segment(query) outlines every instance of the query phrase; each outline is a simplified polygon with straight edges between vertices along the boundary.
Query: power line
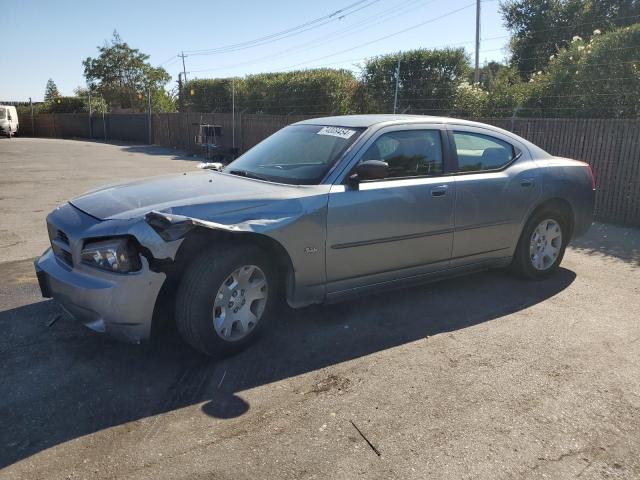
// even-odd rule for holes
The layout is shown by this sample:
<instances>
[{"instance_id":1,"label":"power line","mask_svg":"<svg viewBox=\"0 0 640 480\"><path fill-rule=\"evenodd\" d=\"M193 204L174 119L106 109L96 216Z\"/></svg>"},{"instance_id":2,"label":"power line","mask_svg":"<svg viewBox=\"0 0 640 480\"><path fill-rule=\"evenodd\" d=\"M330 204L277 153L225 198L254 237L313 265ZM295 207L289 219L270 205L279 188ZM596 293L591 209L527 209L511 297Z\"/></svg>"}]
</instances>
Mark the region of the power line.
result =
<instances>
[{"instance_id":1,"label":"power line","mask_svg":"<svg viewBox=\"0 0 640 480\"><path fill-rule=\"evenodd\" d=\"M446 13L395 32L378 38L332 54L327 55L303 62L284 68L286 69L303 65L334 56L361 48L369 45L415 29L425 25L442 19L469 8L475 5L475 1L462 7L448 12Z\"/></svg>"},{"instance_id":2,"label":"power line","mask_svg":"<svg viewBox=\"0 0 640 480\"><path fill-rule=\"evenodd\" d=\"M351 26L331 32L291 48L283 50L269 55L230 65L219 67L204 69L194 70L193 73L230 69L262 62L266 59L277 58L282 56L283 54L295 52L297 53L314 49L327 43L330 43L342 38L353 35L368 29L373 26L380 24L407 13L435 2L436 0L423 0L419 2L420 4L412 8L407 8L410 4L415 4L417 0L413 0L400 7L395 6L377 13L358 22L355 29ZM312 44L313 48L303 48ZM385 15L392 11L394 15ZM329 42L321 42L326 39L330 39ZM372 19L375 22L371 23Z\"/></svg>"},{"instance_id":3,"label":"power line","mask_svg":"<svg viewBox=\"0 0 640 480\"><path fill-rule=\"evenodd\" d=\"M159 64L158 66L162 66L175 60L176 60L177 56L176 55L172 55L167 59Z\"/></svg>"},{"instance_id":4,"label":"power line","mask_svg":"<svg viewBox=\"0 0 640 480\"><path fill-rule=\"evenodd\" d=\"M329 67L337 64L348 63L370 59L380 56L391 55L395 54L391 52L389 53L383 53L376 55L372 56L368 55L368 56L353 58L319 65L315 65L308 68L316 68ZM440 48L455 47L474 44L475 40L469 40L469 41L436 45L426 46L419 46L415 49L424 49L431 50ZM490 37L482 38L481 41L490 41L498 39L503 38L503 35L498 37ZM285 68L280 71L285 71L289 70L289 68Z\"/></svg>"},{"instance_id":5,"label":"power line","mask_svg":"<svg viewBox=\"0 0 640 480\"><path fill-rule=\"evenodd\" d=\"M232 52L273 42L299 34L337 20L340 20L349 15L380 1L381 0L359 0L327 15L308 21L304 23L269 35L246 41L220 47L208 49L193 50L187 51L187 55L207 55ZM364 3L365 5L357 9L354 8Z\"/></svg>"},{"instance_id":6,"label":"power line","mask_svg":"<svg viewBox=\"0 0 640 480\"><path fill-rule=\"evenodd\" d=\"M281 71L291 69L299 66L304 65L328 58L361 48L369 45L415 29L425 25L439 20L469 8L475 5L475 2L462 7L430 19L411 26L406 28L378 38L332 54L327 55L303 62L298 63L293 65L277 69ZM201 72L213 70L214 69L201 69L193 72Z\"/></svg>"}]
</instances>

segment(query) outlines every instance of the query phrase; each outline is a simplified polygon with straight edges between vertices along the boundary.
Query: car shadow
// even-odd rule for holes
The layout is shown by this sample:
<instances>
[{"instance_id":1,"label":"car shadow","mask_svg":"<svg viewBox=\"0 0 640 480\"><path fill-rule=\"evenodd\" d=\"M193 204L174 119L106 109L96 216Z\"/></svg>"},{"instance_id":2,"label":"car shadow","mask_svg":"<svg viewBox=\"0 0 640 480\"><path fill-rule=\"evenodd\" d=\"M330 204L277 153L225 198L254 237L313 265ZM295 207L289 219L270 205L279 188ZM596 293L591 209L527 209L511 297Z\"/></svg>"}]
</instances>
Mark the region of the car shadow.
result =
<instances>
[{"instance_id":1,"label":"car shadow","mask_svg":"<svg viewBox=\"0 0 640 480\"><path fill-rule=\"evenodd\" d=\"M561 269L552 278L535 284L517 279L499 271L491 271L403 290L399 290L329 306L316 306L296 311L283 307L258 343L234 357L216 360L201 356L186 346L174 335L166 335L161 341L139 346L122 344L91 332L65 318L58 318L59 310L52 301L43 301L0 313L0 328L5 335L0 341L0 418L4 419L0 433L0 469L58 444L108 428L199 403L204 414L217 418L235 418L248 411L251 406L237 395L244 390L300 375L438 334L463 329L517 312L544 301L567 288L576 278L572 271Z\"/></svg>"},{"instance_id":2,"label":"car shadow","mask_svg":"<svg viewBox=\"0 0 640 480\"><path fill-rule=\"evenodd\" d=\"M140 153L148 155L161 156L170 156L172 160L181 160L203 162L204 161L204 155L196 152L190 153L174 148L163 147L154 145L141 145L119 144L115 144L120 146L123 152L132 153Z\"/></svg>"},{"instance_id":3,"label":"car shadow","mask_svg":"<svg viewBox=\"0 0 640 480\"><path fill-rule=\"evenodd\" d=\"M595 222L584 236L572 240L571 247L577 250L592 254L596 254L613 257L636 266L640 266L640 228L628 227L604 223Z\"/></svg>"}]
</instances>

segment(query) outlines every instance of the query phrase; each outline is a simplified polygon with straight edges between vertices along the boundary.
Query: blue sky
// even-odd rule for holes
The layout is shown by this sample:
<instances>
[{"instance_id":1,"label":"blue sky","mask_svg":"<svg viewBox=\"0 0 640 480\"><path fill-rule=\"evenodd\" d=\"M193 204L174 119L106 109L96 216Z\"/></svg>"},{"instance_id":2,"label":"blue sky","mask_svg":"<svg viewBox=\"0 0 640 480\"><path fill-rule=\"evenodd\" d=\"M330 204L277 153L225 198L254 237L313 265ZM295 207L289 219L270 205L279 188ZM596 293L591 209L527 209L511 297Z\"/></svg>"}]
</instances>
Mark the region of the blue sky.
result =
<instances>
[{"instance_id":1,"label":"blue sky","mask_svg":"<svg viewBox=\"0 0 640 480\"><path fill-rule=\"evenodd\" d=\"M152 65L162 64L176 80L183 63L176 56L179 52L212 49L242 42L272 34L330 14L358 0L295 1L291 0L251 1L247 0L192 0L185 2L158 0L152 2L111 0L106 2L58 0L54 1L16 0L1 2L5 39L10 41L1 49L2 69L5 74L0 77L0 100L42 100L47 79L53 77L62 95L72 95L74 88L84 84L82 60L97 53L97 46L103 44L115 28L125 41L149 55ZM207 78L322 66L348 68L357 71L357 66L364 58L408 49L450 46L465 47L469 55L473 55L475 28L475 0L367 0L347 11L345 17L311 24L304 32L273 42L233 52L210 55L190 55L185 59L188 78ZM508 38L499 13L499 1L487 0L482 2L481 62L505 59Z\"/></svg>"}]
</instances>

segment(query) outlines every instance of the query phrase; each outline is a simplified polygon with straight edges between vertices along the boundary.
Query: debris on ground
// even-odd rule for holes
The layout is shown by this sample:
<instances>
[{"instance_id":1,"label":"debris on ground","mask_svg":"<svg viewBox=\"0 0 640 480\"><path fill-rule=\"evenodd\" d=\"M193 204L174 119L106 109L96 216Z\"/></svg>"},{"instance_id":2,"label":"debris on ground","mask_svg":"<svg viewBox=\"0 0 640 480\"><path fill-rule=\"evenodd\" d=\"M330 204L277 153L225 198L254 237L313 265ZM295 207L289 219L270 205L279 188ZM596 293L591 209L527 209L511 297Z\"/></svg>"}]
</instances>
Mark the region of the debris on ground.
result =
<instances>
[{"instance_id":1,"label":"debris on ground","mask_svg":"<svg viewBox=\"0 0 640 480\"><path fill-rule=\"evenodd\" d=\"M350 422L360 435L366 442L376 455L380 457L381 455L380 451L376 448L362 432L355 423L351 420L350 421Z\"/></svg>"}]
</instances>

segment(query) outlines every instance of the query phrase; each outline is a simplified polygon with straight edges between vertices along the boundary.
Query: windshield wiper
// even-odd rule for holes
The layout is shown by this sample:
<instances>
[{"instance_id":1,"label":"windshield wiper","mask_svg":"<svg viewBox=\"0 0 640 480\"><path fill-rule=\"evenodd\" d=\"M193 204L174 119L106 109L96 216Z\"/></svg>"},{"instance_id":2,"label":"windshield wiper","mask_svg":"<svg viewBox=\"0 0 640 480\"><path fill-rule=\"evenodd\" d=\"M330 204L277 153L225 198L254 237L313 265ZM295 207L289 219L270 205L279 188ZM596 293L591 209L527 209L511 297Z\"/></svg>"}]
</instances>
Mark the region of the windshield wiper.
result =
<instances>
[{"instance_id":1,"label":"windshield wiper","mask_svg":"<svg viewBox=\"0 0 640 480\"><path fill-rule=\"evenodd\" d=\"M235 170L230 170L228 173L249 178L257 179L265 181L270 181L267 177L263 176L260 175L246 170L234 169Z\"/></svg>"}]
</instances>

